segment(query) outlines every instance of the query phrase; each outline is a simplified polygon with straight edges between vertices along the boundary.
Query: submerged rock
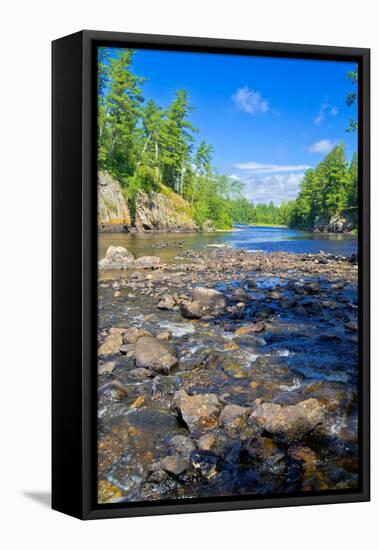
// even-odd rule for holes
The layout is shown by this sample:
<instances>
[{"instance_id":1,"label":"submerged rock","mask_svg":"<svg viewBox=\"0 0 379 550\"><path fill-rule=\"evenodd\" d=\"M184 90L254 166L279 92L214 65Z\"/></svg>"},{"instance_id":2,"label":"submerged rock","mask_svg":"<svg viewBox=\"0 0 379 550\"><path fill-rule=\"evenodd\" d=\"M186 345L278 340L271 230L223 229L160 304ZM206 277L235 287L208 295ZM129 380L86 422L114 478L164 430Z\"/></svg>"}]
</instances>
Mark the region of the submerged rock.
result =
<instances>
[{"instance_id":1,"label":"submerged rock","mask_svg":"<svg viewBox=\"0 0 379 550\"><path fill-rule=\"evenodd\" d=\"M169 374L172 369L173 368L178 365L178 360L177 353L173 345L167 341L149 336L143 336L137 340L135 347L135 358L137 366L147 368L163 374Z\"/></svg>"},{"instance_id":2,"label":"submerged rock","mask_svg":"<svg viewBox=\"0 0 379 550\"><path fill-rule=\"evenodd\" d=\"M119 246L109 246L106 252L105 258L101 259L99 263L100 269L127 269L133 267L134 261L134 257L126 248Z\"/></svg>"},{"instance_id":3,"label":"submerged rock","mask_svg":"<svg viewBox=\"0 0 379 550\"><path fill-rule=\"evenodd\" d=\"M117 487L108 481L106 480L99 480L97 485L98 489L98 503L102 504L116 502L119 500L122 495L122 491Z\"/></svg>"},{"instance_id":4,"label":"submerged rock","mask_svg":"<svg viewBox=\"0 0 379 550\"><path fill-rule=\"evenodd\" d=\"M192 451L196 449L196 445L194 441L190 437L182 435L174 435L170 441L170 445L174 451L184 456L188 456Z\"/></svg>"},{"instance_id":5,"label":"submerged rock","mask_svg":"<svg viewBox=\"0 0 379 550\"><path fill-rule=\"evenodd\" d=\"M299 402L295 405L284 406L272 403L262 403L253 412L250 417L250 420L264 430L278 439L286 442L290 442L300 440L303 436L311 431L318 425L323 423L324 419L324 408L317 399L313 398Z\"/></svg>"},{"instance_id":6,"label":"submerged rock","mask_svg":"<svg viewBox=\"0 0 379 550\"><path fill-rule=\"evenodd\" d=\"M191 453L190 458L190 463L193 469L202 477L208 480L214 478L217 474L217 466L218 460L217 455L210 451L195 450Z\"/></svg>"},{"instance_id":7,"label":"submerged rock","mask_svg":"<svg viewBox=\"0 0 379 550\"><path fill-rule=\"evenodd\" d=\"M100 375L109 374L113 372L117 365L116 361L109 361L105 363L98 366L98 374Z\"/></svg>"},{"instance_id":8,"label":"submerged rock","mask_svg":"<svg viewBox=\"0 0 379 550\"><path fill-rule=\"evenodd\" d=\"M198 430L204 430L215 427L218 422L218 417L220 413L221 404L215 394L199 394L191 396L187 394L185 390L180 390L174 393L174 403L181 417L191 432Z\"/></svg>"}]
</instances>

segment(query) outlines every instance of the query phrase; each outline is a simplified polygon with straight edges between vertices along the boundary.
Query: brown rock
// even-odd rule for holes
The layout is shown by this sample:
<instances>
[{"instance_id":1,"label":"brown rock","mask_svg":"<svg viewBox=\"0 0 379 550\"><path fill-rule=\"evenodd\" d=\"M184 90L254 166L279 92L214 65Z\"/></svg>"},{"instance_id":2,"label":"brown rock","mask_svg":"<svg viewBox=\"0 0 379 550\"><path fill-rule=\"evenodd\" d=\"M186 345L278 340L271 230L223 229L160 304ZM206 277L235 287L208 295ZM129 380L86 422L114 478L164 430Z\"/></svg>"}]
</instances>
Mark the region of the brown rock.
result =
<instances>
[{"instance_id":1,"label":"brown rock","mask_svg":"<svg viewBox=\"0 0 379 550\"><path fill-rule=\"evenodd\" d=\"M174 403L182 418L191 432L201 429L208 429L217 426L221 405L215 394L199 394L191 396L188 395L185 390L180 390L174 393Z\"/></svg>"},{"instance_id":2,"label":"brown rock","mask_svg":"<svg viewBox=\"0 0 379 550\"><path fill-rule=\"evenodd\" d=\"M99 347L98 351L98 355L108 355L118 353L120 347L122 343L122 338L121 333L115 332L107 336L103 344Z\"/></svg>"},{"instance_id":3,"label":"brown rock","mask_svg":"<svg viewBox=\"0 0 379 550\"><path fill-rule=\"evenodd\" d=\"M222 308L227 306L229 301L227 297L222 293L216 290L203 287L198 287L193 289L193 300L198 302L204 307L211 308L220 307Z\"/></svg>"},{"instance_id":4,"label":"brown rock","mask_svg":"<svg viewBox=\"0 0 379 550\"><path fill-rule=\"evenodd\" d=\"M151 336L151 333L143 329L133 327L128 329L124 330L123 335L123 343L128 344L135 344L139 338L143 337L144 336Z\"/></svg>"},{"instance_id":5,"label":"brown rock","mask_svg":"<svg viewBox=\"0 0 379 550\"><path fill-rule=\"evenodd\" d=\"M100 269L127 269L132 267L134 263L134 257L126 248L119 246L111 246L107 249L105 258L101 259L99 263Z\"/></svg>"},{"instance_id":6,"label":"brown rock","mask_svg":"<svg viewBox=\"0 0 379 550\"><path fill-rule=\"evenodd\" d=\"M311 431L318 425L323 423L324 419L324 408L317 399L312 398L298 403L296 405L282 406L278 404L270 403L263 403L257 407L251 415L250 420L270 434L283 441L290 442L300 440L303 436Z\"/></svg>"},{"instance_id":7,"label":"brown rock","mask_svg":"<svg viewBox=\"0 0 379 550\"><path fill-rule=\"evenodd\" d=\"M135 357L137 366L151 369L162 374L168 374L174 367L178 365L178 360L176 351L173 345L166 341L149 336L143 336L137 340L135 347Z\"/></svg>"},{"instance_id":8,"label":"brown rock","mask_svg":"<svg viewBox=\"0 0 379 550\"><path fill-rule=\"evenodd\" d=\"M180 306L180 311L183 317L191 319L199 319L203 316L203 312L201 304L197 301L193 301L191 302L182 302Z\"/></svg>"},{"instance_id":9,"label":"brown rock","mask_svg":"<svg viewBox=\"0 0 379 550\"><path fill-rule=\"evenodd\" d=\"M145 256L138 258L134 263L134 268L151 268L159 266L161 262L160 258L156 256Z\"/></svg>"},{"instance_id":10,"label":"brown rock","mask_svg":"<svg viewBox=\"0 0 379 550\"><path fill-rule=\"evenodd\" d=\"M231 430L242 427L245 422L250 411L250 408L243 407L236 405L233 404L225 406L220 415L219 420L220 425L227 430Z\"/></svg>"}]
</instances>

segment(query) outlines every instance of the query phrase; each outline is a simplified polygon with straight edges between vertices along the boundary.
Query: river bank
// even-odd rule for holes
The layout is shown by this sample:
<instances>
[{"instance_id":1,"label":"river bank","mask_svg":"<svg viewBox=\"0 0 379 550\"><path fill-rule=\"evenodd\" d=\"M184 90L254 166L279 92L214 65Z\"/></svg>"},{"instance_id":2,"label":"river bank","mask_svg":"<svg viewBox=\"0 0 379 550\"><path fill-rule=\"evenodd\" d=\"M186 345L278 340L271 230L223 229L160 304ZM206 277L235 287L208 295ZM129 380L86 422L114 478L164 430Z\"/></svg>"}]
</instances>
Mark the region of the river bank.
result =
<instances>
[{"instance_id":1,"label":"river bank","mask_svg":"<svg viewBox=\"0 0 379 550\"><path fill-rule=\"evenodd\" d=\"M99 309L98 337L99 341L98 394L99 437L98 470L100 502L128 501L244 494L256 494L354 488L358 484L357 411L357 274L356 256L251 252L221 245L187 248L179 241L171 261L133 260L128 270L102 271L98 289ZM157 244L156 256L166 249L163 241L161 250Z\"/></svg>"}]
</instances>

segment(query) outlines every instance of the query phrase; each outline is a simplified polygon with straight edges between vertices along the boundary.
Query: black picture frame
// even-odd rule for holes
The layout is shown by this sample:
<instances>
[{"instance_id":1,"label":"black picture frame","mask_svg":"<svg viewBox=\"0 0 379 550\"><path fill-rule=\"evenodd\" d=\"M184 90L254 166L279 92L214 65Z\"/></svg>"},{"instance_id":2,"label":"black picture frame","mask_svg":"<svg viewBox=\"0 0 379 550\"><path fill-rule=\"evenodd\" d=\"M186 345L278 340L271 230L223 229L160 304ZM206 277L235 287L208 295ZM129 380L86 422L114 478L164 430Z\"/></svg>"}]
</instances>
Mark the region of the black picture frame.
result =
<instances>
[{"instance_id":1,"label":"black picture frame","mask_svg":"<svg viewBox=\"0 0 379 550\"><path fill-rule=\"evenodd\" d=\"M90 519L182 513L369 501L370 497L370 50L359 48L273 43L233 40L108 32L85 30L52 42L52 93L53 97L52 120L53 243L52 340L52 508L81 519ZM96 338L97 253L96 128L96 63L95 48L99 45L185 51L349 61L356 61L359 66L359 281L359 356L360 366L359 401L359 443L360 481L358 490L340 490L308 494L235 497L102 505L96 504L96 388L97 343Z\"/></svg>"}]
</instances>

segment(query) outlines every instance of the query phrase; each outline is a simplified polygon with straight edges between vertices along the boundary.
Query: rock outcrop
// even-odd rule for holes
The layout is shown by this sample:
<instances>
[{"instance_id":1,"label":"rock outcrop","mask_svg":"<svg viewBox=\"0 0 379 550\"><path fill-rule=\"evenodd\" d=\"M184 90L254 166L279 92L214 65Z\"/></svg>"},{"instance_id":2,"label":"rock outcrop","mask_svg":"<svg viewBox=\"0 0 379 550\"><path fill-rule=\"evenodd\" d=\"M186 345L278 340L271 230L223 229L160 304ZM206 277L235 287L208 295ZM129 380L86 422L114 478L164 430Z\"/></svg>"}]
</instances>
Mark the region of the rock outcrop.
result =
<instances>
[{"instance_id":1,"label":"rock outcrop","mask_svg":"<svg viewBox=\"0 0 379 550\"><path fill-rule=\"evenodd\" d=\"M347 210L336 214L330 217L322 216L317 216L314 221L313 231L317 232L338 233L350 232L357 227L357 209Z\"/></svg>"},{"instance_id":2,"label":"rock outcrop","mask_svg":"<svg viewBox=\"0 0 379 550\"><path fill-rule=\"evenodd\" d=\"M109 226L123 226L127 230L132 224L127 198L119 183L108 173L104 171L99 171L98 178L98 222L99 228L104 230L112 228Z\"/></svg>"},{"instance_id":3,"label":"rock outcrop","mask_svg":"<svg viewBox=\"0 0 379 550\"><path fill-rule=\"evenodd\" d=\"M136 198L136 207L135 220L134 224L137 231L150 230L181 231L196 231L197 227L194 221L188 213L188 206L186 202L183 198L166 188L164 193L153 192L147 193L139 191Z\"/></svg>"}]
</instances>

